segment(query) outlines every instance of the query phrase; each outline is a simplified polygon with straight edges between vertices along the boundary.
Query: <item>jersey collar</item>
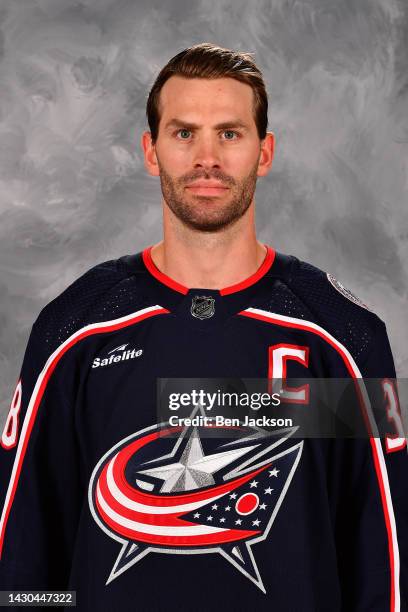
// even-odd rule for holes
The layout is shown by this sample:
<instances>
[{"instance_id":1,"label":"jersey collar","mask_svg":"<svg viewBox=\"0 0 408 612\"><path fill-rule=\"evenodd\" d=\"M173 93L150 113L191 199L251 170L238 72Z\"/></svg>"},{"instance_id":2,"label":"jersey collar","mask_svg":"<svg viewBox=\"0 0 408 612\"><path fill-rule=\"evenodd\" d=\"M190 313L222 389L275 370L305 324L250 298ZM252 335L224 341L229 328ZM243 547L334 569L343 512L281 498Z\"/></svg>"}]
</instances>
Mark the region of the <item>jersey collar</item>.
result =
<instances>
[{"instance_id":1,"label":"jersey collar","mask_svg":"<svg viewBox=\"0 0 408 612\"><path fill-rule=\"evenodd\" d=\"M264 260L256 272L238 283L214 291L218 292L220 296L226 296L243 290L258 282L272 267L275 257L275 250L270 246L265 244L267 252ZM160 271L155 264L151 256L151 250L154 245L150 245L143 250L142 255L143 261L146 268L150 273L154 277L163 284L180 293L186 295L191 289L176 281L169 276Z\"/></svg>"}]
</instances>

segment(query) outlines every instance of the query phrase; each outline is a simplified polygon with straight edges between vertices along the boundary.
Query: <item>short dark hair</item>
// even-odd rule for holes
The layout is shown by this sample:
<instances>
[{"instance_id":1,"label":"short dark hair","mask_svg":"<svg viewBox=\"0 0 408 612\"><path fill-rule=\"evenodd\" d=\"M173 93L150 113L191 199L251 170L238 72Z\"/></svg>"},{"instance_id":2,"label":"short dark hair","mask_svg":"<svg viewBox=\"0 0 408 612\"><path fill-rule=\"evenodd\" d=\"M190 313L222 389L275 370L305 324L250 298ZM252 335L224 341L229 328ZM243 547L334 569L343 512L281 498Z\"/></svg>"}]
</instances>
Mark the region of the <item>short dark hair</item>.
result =
<instances>
[{"instance_id":1,"label":"short dark hair","mask_svg":"<svg viewBox=\"0 0 408 612\"><path fill-rule=\"evenodd\" d=\"M254 118L260 140L265 139L268 123L268 97L262 74L253 60L252 53L242 52L220 47L210 43L201 43L185 49L173 57L160 71L149 93L146 108L146 113L153 143L157 141L160 118L160 92L165 82L172 76L178 75L187 78L202 78L213 79L225 77L230 77L252 86L254 100L253 107Z\"/></svg>"}]
</instances>

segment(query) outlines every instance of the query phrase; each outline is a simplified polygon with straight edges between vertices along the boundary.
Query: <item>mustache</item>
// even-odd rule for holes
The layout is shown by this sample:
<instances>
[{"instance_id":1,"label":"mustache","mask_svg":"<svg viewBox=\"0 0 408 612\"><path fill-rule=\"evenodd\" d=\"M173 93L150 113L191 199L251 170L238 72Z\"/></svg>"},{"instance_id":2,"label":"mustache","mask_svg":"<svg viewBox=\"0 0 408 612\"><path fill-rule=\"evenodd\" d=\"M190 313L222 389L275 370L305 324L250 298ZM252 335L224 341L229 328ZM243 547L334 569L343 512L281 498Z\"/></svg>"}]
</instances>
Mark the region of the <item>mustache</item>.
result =
<instances>
[{"instance_id":1,"label":"mustache","mask_svg":"<svg viewBox=\"0 0 408 612\"><path fill-rule=\"evenodd\" d=\"M227 176L221 172L201 173L193 173L186 175L179 179L180 183L187 184L200 179L209 180L213 179L218 181L227 186L231 186L235 185L235 181L231 177Z\"/></svg>"}]
</instances>

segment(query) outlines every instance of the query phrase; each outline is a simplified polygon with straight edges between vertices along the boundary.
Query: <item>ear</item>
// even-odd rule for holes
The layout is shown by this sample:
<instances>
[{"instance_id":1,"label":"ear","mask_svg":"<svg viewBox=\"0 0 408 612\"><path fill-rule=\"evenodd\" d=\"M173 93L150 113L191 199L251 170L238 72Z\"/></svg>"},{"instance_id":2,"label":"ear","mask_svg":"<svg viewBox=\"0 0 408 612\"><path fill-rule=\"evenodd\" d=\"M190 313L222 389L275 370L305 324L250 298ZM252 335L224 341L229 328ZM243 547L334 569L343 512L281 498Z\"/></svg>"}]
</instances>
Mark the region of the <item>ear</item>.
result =
<instances>
[{"instance_id":1,"label":"ear","mask_svg":"<svg viewBox=\"0 0 408 612\"><path fill-rule=\"evenodd\" d=\"M271 168L274 155L275 145L275 137L273 132L267 132L266 136L261 142L261 151L258 166L257 176L266 176L269 172Z\"/></svg>"},{"instance_id":2,"label":"ear","mask_svg":"<svg viewBox=\"0 0 408 612\"><path fill-rule=\"evenodd\" d=\"M141 146L143 150L144 156L144 163L147 170L150 175L155 176L159 176L159 169L158 162L155 149L155 146L152 142L151 134L148 130L142 133L141 142Z\"/></svg>"}]
</instances>

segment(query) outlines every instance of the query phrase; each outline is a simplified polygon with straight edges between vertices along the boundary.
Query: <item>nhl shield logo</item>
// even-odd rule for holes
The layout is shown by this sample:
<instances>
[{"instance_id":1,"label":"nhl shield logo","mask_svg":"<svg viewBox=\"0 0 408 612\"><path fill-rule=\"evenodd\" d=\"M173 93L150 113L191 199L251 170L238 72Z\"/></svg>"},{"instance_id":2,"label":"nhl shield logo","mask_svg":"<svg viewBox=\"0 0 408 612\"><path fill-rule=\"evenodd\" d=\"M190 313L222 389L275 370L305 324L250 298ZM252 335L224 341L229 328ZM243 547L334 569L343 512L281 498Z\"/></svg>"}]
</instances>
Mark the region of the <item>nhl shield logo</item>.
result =
<instances>
[{"instance_id":1,"label":"nhl shield logo","mask_svg":"<svg viewBox=\"0 0 408 612\"><path fill-rule=\"evenodd\" d=\"M204 319L209 318L213 316L215 311L215 299L210 296L194 296L192 300L191 310L191 314L195 317L200 319Z\"/></svg>"}]
</instances>

